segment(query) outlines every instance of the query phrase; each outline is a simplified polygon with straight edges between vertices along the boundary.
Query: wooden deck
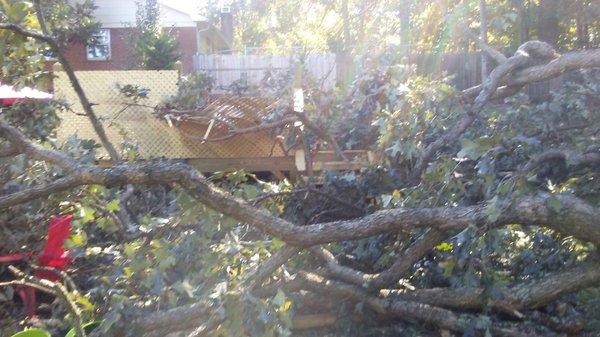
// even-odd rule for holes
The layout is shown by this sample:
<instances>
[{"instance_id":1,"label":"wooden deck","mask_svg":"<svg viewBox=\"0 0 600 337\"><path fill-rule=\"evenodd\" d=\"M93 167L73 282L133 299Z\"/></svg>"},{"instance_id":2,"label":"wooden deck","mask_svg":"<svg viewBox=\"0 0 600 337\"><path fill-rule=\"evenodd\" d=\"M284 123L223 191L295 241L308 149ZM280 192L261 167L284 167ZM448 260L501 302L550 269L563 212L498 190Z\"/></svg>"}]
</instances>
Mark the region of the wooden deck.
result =
<instances>
[{"instance_id":1,"label":"wooden deck","mask_svg":"<svg viewBox=\"0 0 600 337\"><path fill-rule=\"evenodd\" d=\"M188 159L188 162L197 169L202 172L230 171L243 169L248 171L293 172L297 172L301 173L306 171L307 167L305 160L304 151L298 149L293 156L271 157L264 157L258 158L254 157L242 158L202 158ZM313 171L334 170L358 170L372 164L372 156L369 150L351 150L343 152L350 160L348 162L337 159L334 151L321 151L315 154L313 158Z\"/></svg>"}]
</instances>

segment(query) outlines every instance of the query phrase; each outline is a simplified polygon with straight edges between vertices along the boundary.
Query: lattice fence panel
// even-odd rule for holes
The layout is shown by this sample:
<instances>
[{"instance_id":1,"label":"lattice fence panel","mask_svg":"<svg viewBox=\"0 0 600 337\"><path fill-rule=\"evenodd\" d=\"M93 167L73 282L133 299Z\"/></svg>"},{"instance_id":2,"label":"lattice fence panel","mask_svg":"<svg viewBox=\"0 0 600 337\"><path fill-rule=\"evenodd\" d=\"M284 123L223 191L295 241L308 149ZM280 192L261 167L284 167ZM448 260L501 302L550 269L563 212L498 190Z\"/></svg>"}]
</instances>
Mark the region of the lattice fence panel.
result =
<instances>
[{"instance_id":1,"label":"lattice fence panel","mask_svg":"<svg viewBox=\"0 0 600 337\"><path fill-rule=\"evenodd\" d=\"M137 146L142 157L147 159L161 157L175 159L200 158L257 158L273 156L278 157L285 155L279 146L273 146L274 137L268 132L240 135L225 141L203 143L199 140L190 138L185 134L204 135L208 125L190 125L169 126L165 121L153 115L153 109L147 107L131 106L124 109L126 100L119 92L118 85L136 85L149 89L148 99L142 101L143 105L154 106L177 92L178 71L77 71L76 75L88 97L94 105L94 110L102 120L109 138L114 145L120 147L127 141ZM58 142L64 142L72 133L83 139L98 139L87 117L83 115L83 109L65 73L57 71L54 85L56 97L67 101L71 106L71 110L61 114L62 122L57 132ZM107 153L100 149L99 154L100 158L106 157ZM244 114L244 107L239 110Z\"/></svg>"}]
</instances>

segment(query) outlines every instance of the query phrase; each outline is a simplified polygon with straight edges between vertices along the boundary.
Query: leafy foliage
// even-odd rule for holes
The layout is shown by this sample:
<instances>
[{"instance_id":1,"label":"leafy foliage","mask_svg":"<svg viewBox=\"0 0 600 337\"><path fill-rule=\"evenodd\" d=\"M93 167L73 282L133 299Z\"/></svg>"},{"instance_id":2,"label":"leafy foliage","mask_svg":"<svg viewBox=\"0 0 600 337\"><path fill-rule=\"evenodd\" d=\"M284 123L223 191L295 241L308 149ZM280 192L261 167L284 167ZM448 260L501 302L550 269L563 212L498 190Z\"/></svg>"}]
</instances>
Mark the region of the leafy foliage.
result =
<instances>
[{"instance_id":1,"label":"leafy foliage","mask_svg":"<svg viewBox=\"0 0 600 337\"><path fill-rule=\"evenodd\" d=\"M137 2L136 27L138 31L131 37L135 56L138 62L144 69L155 70L173 69L175 62L179 60L181 56L178 52L179 44L177 37L172 35L172 33L164 30L160 21L160 6L156 0L146 0L142 2Z\"/></svg>"},{"instance_id":2,"label":"leafy foliage","mask_svg":"<svg viewBox=\"0 0 600 337\"><path fill-rule=\"evenodd\" d=\"M424 148L451 127L464 112L459 92L451 86L450 78L424 78L403 62L401 49L377 48L351 86L323 94L305 79L307 116L335 135L345 149L369 148L377 152L377 166L357 172L328 172L297 182L267 182L243 171L214 173L209 179L224 190L300 226L353 218L387 208L485 204L485 216L493 221L501 217L511 196L537 193L572 193L594 205L599 205L598 168L573 165L568 158L549 161L532 171L521 171L532 158L550 148L584 153L598 150L600 74L597 70L577 73L546 102L532 102L523 94L489 106L457 144L448 144L431 162L418 185L409 185L407 177ZM153 312L199 302L217 313L222 322L213 334L221 336L364 335L430 335L431 327L399 321L375 327L363 323L377 316L363 301L311 298L279 286L296 270L317 268L321 263L303 253L273 273L271 293L259 298L239 291L254 274L284 243L203 205L178 185L108 187L94 185L81 187L11 208L0 215L3 252L30 251L42 238L44 220L55 214L75 214L74 230L66 245L76 258L71 274L81 293L69 293L86 320L101 319L101 336L128 329L126 325ZM514 225L491 230L471 226L450 236L421 258L396 286L397 290L482 287L485 304L503 298L508 287L596 257L597 247L547 229ZM43 105L28 103L2 109L2 120L17 126L43 147L58 149L85 165L95 163L97 143L72 136L65 144L56 144L52 133L58 122L55 111L66 107L58 102ZM416 230L327 245L342 264L367 274L385 271L422 231ZM301 3L288 7L285 2L273 4L252 3L253 11L244 13L250 26L253 16L258 22L250 42L272 44L265 40L267 22L259 14L268 8L280 33L269 41L307 41L302 37L311 33L318 15L314 15L295 32L288 23L300 19L296 12L285 13L282 9L315 7L326 21L340 13L342 3ZM39 83L43 76L41 55L47 46L2 30L2 80L13 84ZM445 41L452 29L437 27L473 15L473 4L459 10L442 1L444 8L424 1L418 14L413 3L411 18L424 35L410 38L429 47L459 48L460 40ZM51 182L66 175L64 170L21 155L0 159L2 195ZM594 288L564 297L526 315L538 329L546 329L534 321L537 314L568 320L586 317L588 330L598 331L598 291ZM95 25L88 17L91 4L86 1L82 7L47 6L47 15L57 36L64 40L86 37ZM149 2L139 24L147 33L139 46L154 46L157 53L143 51L147 67L167 67L173 60L170 43L157 41L165 36L157 22L156 2ZM384 41L398 13L383 13L389 8L375 3L350 1L351 23L366 21L363 26L376 45ZM164 104L171 109L192 110L205 103L213 82L204 74L182 78L179 94ZM492 44L514 45L516 30L508 1L494 1L491 5L493 28ZM0 289L1 335L16 332L22 314L14 303L14 288ZM341 319L334 326L302 332L293 330L295 317L315 310L327 309ZM39 25L28 2L2 1L2 18L39 30ZM483 312L465 317L466 335L488 332L503 319L487 306ZM339 41L344 22L337 21L313 41L321 49L361 41L361 31L352 30L349 41ZM46 327L61 336L68 328L69 312L49 299L41 318L54 318L59 324ZM291 73L280 78L274 75L267 78L268 88L238 88L240 94L288 91ZM133 83L119 87L126 100L142 103L147 91ZM565 209L556 197L547 199L552 216ZM130 162L139 157L132 148Z\"/></svg>"}]
</instances>

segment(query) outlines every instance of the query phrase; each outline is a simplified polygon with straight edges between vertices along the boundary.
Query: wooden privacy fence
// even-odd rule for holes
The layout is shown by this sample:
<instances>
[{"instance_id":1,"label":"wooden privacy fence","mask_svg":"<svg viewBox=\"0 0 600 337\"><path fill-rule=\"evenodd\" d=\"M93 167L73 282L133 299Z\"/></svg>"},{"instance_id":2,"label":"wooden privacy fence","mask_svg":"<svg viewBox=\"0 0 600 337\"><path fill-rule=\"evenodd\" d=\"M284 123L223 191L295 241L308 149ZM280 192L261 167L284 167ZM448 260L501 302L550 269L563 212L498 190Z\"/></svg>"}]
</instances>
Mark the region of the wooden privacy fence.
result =
<instances>
[{"instance_id":1,"label":"wooden privacy fence","mask_svg":"<svg viewBox=\"0 0 600 337\"><path fill-rule=\"evenodd\" d=\"M281 74L293 70L300 62L299 57L292 55L257 55L235 54L211 54L209 55L196 55L195 62L195 71L204 72L214 79L217 90L229 88L232 84L241 82L247 85L265 86L265 80L268 74ZM456 88L461 90L477 85L481 83L481 52L466 52L464 53L428 53L412 54L404 59L406 63L416 65L418 74L437 77L443 74L452 75L452 83ZM308 73L312 78L323 84L322 89L329 90L339 81L351 80L354 74L358 74L368 67L378 66L377 61L359 56L352 58L345 58L332 53L326 54L310 54L305 58L304 63ZM524 90L534 100L544 100L548 98L551 91L556 90L563 82L562 76L549 80L531 84Z\"/></svg>"},{"instance_id":2,"label":"wooden privacy fence","mask_svg":"<svg viewBox=\"0 0 600 337\"><path fill-rule=\"evenodd\" d=\"M322 84L323 90L328 90L332 88L336 80L336 55L329 53L327 54L310 54L301 60L296 55L254 55L222 54L196 55L195 60L195 67L196 71L204 72L211 76L215 81L215 86L217 90L229 87L233 84L240 81L244 84L261 86L266 84L268 75L272 74L277 75L283 75L290 71L293 76L294 67L304 64L309 75L315 80Z\"/></svg>"}]
</instances>

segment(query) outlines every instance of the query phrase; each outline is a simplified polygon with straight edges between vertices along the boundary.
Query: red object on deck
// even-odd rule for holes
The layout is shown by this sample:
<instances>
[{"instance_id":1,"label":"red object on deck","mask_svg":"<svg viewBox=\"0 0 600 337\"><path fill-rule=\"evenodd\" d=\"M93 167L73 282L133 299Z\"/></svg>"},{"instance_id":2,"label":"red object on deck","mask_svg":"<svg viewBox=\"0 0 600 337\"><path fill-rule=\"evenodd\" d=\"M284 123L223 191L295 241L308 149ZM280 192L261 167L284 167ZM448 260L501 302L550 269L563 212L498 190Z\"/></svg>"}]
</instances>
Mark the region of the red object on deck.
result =
<instances>
[{"instance_id":1,"label":"red object on deck","mask_svg":"<svg viewBox=\"0 0 600 337\"><path fill-rule=\"evenodd\" d=\"M48 231L48 237L45 246L38 256L39 265L48 267L52 267L63 271L72 261L68 251L66 251L63 247L65 241L70 235L72 224L72 215L64 215L53 219L50 223ZM35 274L36 277L43 278L54 281L60 279L60 276L50 271L38 270Z\"/></svg>"},{"instance_id":2,"label":"red object on deck","mask_svg":"<svg viewBox=\"0 0 600 337\"><path fill-rule=\"evenodd\" d=\"M65 270L72 261L68 251L63 248L65 240L70 236L72 225L72 215L65 215L53 218L49 224L48 233L48 237L44 246L38 256L38 262L40 266L51 267L61 270ZM37 303L36 302L35 289L28 287L20 287L17 291L22 300L28 317L34 317L36 314ZM9 263L27 260L32 257L33 252L25 254L15 254L4 256L0 256L0 263ZM56 272L44 270L35 270L35 277L56 281L62 277Z\"/></svg>"}]
</instances>

